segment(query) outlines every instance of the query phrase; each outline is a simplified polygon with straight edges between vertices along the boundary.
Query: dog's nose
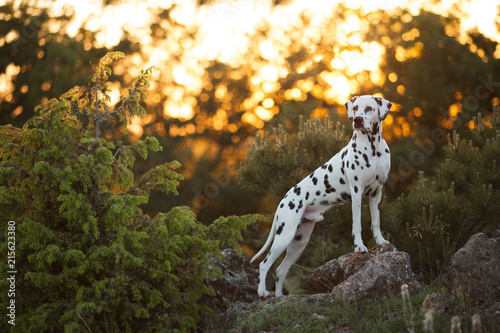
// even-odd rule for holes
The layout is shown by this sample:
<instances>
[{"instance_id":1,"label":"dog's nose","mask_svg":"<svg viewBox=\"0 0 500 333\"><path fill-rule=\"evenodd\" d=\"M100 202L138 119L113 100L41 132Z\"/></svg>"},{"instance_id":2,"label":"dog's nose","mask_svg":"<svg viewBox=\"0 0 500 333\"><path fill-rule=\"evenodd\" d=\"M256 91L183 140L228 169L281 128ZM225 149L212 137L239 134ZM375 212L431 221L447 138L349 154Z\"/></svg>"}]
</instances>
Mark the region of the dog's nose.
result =
<instances>
[{"instance_id":1,"label":"dog's nose","mask_svg":"<svg viewBox=\"0 0 500 333\"><path fill-rule=\"evenodd\" d=\"M362 117L355 117L354 120L354 126L357 127L362 127L364 121Z\"/></svg>"}]
</instances>

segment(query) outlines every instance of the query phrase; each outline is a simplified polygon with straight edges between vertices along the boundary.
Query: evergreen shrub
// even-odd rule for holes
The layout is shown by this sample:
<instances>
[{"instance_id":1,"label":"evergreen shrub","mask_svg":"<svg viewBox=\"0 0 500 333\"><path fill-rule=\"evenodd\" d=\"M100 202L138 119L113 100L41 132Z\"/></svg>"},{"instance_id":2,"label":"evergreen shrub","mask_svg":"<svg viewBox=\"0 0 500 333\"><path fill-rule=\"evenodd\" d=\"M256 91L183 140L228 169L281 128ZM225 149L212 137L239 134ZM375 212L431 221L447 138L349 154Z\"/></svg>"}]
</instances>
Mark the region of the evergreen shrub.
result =
<instances>
[{"instance_id":1,"label":"evergreen shrub","mask_svg":"<svg viewBox=\"0 0 500 333\"><path fill-rule=\"evenodd\" d=\"M390 234L395 246L411 255L413 267L421 272L424 278L431 279L444 272L454 253L474 234L478 232L488 233L499 226L500 213L500 106L493 106L493 112L484 119L480 113L474 119L474 128L469 130L469 139L463 139L455 132L448 134L448 142L444 148L445 160L441 162L432 176L425 176L421 171L417 182L411 187L409 192L402 195L389 206L384 217L388 227L382 229Z\"/></svg>"},{"instance_id":2,"label":"evergreen shrub","mask_svg":"<svg viewBox=\"0 0 500 333\"><path fill-rule=\"evenodd\" d=\"M36 108L37 115L22 127L0 126L0 197L2 229L1 250L7 252L7 221L15 221L16 311L16 326L3 327L14 332L104 332L185 331L194 330L201 315L211 310L197 303L201 296L214 294L205 284L205 278L219 275L208 257L220 257L219 244L237 246L246 225L260 217L252 216L220 218L208 227L201 224L187 207L178 207L151 217L142 212L139 205L147 203L152 189L174 194L182 176L175 171L181 164L175 161L157 166L137 179L131 171L137 156L147 158L148 153L163 150L157 140L151 137L133 144L111 141L103 137L100 126L126 125L132 116L142 116L145 112L140 103L145 97L153 67L141 72L134 85L112 110L107 83L111 70L108 64L125 55L116 51L102 58L88 86L74 88L59 98L50 100ZM6 291L6 260L0 264L1 289ZM1 294L1 307L5 310L9 300L5 292Z\"/></svg>"}]
</instances>

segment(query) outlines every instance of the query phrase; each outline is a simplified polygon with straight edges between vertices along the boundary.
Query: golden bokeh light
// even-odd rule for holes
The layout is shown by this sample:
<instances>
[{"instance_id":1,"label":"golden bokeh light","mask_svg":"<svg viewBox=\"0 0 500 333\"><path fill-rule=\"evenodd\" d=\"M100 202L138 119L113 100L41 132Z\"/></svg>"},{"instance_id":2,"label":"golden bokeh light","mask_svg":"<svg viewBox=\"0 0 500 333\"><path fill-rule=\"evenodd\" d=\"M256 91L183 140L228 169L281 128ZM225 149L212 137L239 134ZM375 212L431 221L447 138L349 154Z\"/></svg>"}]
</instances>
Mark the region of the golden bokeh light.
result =
<instances>
[{"instance_id":1,"label":"golden bokeh light","mask_svg":"<svg viewBox=\"0 0 500 333\"><path fill-rule=\"evenodd\" d=\"M180 136L203 133L206 129L236 133L240 127L248 125L260 129L278 113L282 104L305 101L312 97L331 107L312 107L311 117L322 117L346 102L362 88L380 87L382 98L384 85L393 85L401 96L409 93L410 89L401 73L384 74L380 68L387 51L394 51L396 60L403 62L421 57L425 45L418 41L422 33L416 27L405 31L405 25L423 10L430 11L444 15L455 14L457 6L463 6L467 13L457 25L446 25L446 33L466 45L483 60L487 59L487 52L473 42L465 32L475 29L495 40L500 40L494 21L499 10L488 0L461 1L363 0L304 1L292 0L280 5L272 5L272 1L250 0L233 1L217 0L199 6L196 1L125 0L103 7L100 1L68 4L75 7L75 18L64 28L67 34L84 44L86 49L102 46L113 47L119 43L125 31L132 42L141 44L141 53L133 53L114 67L115 74L124 75L124 85L130 85L141 69L153 65L159 66L162 71L153 74L147 104L159 108L156 116L186 123L167 125L155 124L154 129L159 135ZM388 136L405 137L412 135L412 123L424 113L423 109L415 108L407 112L409 119L390 114L385 121L391 132ZM0 97L7 102L12 98L11 79L22 69L11 64L0 78ZM109 82L111 105L126 93L118 82ZM143 134L143 127L152 121L144 122L133 119L128 128L133 135ZM457 117L461 110L459 104L453 104L448 111L449 120L443 120L443 126L450 128L449 122ZM91 45L80 32L81 25L95 33L98 45ZM14 32L8 32L0 41L0 46L18 38ZM378 42L364 40L374 26L379 37ZM54 15L64 10L57 2L47 4ZM391 30L402 35L397 42L386 36ZM41 91L49 91L54 87L50 80L40 86ZM163 20L156 14L167 10L170 20ZM55 21L52 30L62 29L62 24ZM47 55L40 49L36 57L42 58ZM156 31L150 30L153 23L160 27ZM500 47L493 54L500 59ZM394 112L400 111L402 106L394 105ZM344 117L343 110L338 108L338 113ZM20 91L28 93L28 86ZM240 81L240 86L230 85Z\"/></svg>"}]
</instances>

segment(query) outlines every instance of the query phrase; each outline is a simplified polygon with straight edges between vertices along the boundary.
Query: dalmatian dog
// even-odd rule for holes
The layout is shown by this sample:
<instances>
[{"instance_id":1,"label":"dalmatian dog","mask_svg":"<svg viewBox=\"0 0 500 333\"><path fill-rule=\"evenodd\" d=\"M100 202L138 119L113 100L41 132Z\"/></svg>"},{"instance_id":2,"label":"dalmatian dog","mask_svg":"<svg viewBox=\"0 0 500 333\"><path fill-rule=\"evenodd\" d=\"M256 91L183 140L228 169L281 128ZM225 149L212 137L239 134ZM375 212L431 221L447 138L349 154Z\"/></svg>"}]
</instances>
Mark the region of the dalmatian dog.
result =
<instances>
[{"instance_id":1,"label":"dalmatian dog","mask_svg":"<svg viewBox=\"0 0 500 333\"><path fill-rule=\"evenodd\" d=\"M346 147L288 191L280 203L275 214L270 233L265 244L259 252L252 258L251 263L263 254L269 246L273 243L268 255L260 264L260 274L258 293L260 297L266 297L270 295L265 286L266 276L274 261L287 249L286 257L276 271L276 280L275 297L282 296L283 282L290 268L301 255L309 240L315 223L323 220L323 214L333 206L352 201L353 234L355 251L364 253L368 251L361 238L361 205L363 197L369 196L372 231L377 244L388 243L381 234L379 209L382 193L382 188L388 177L390 169L390 152L387 144L382 135L382 122L389 112L392 104L383 98L365 95L353 98L345 104L349 120L353 121L353 136Z\"/></svg>"}]
</instances>

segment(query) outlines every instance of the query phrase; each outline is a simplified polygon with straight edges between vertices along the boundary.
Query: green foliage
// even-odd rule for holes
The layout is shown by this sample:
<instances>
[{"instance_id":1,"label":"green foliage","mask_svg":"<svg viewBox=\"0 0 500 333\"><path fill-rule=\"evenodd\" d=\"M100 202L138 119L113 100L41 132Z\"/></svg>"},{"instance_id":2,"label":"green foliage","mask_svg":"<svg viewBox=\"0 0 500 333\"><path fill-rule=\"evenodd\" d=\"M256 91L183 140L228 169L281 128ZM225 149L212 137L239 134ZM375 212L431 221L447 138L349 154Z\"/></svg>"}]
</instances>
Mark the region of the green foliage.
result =
<instances>
[{"instance_id":1,"label":"green foliage","mask_svg":"<svg viewBox=\"0 0 500 333\"><path fill-rule=\"evenodd\" d=\"M240 177L246 186L253 190L268 193L271 197L280 198L292 187L320 165L328 160L345 146L349 139L345 134L345 127L338 123L335 129L328 117L324 123L318 118L304 122L303 117L299 117L299 132L292 134L287 134L281 125L273 129L272 134L267 131L264 138L259 134L240 170ZM304 158L307 154L308 158Z\"/></svg>"},{"instance_id":2,"label":"green foliage","mask_svg":"<svg viewBox=\"0 0 500 333\"><path fill-rule=\"evenodd\" d=\"M484 120L480 114L474 118L475 128L470 131L470 140L461 139L456 132L448 136L448 145L444 148L446 160L439 165L435 176L425 178L421 171L418 181L413 185L408 193L398 198L391 206L386 216L391 222L385 230L390 233L396 247L409 253L412 259L412 264L428 278L436 277L450 261L452 256L474 233L481 232L487 233L496 226L500 217L500 164L500 106L494 106L493 112Z\"/></svg>"},{"instance_id":3,"label":"green foliage","mask_svg":"<svg viewBox=\"0 0 500 333\"><path fill-rule=\"evenodd\" d=\"M173 330L187 331L194 329L201 314L210 313L209 309L197 303L201 296L213 293L204 283L206 277L218 274L207 255L218 257L220 244L236 245L241 239L241 232L249 222L257 220L257 216L221 218L208 227L198 222L195 214L186 207L177 207L150 218L138 206L148 202L152 189L174 194L182 176L173 170L181 165L175 161L157 166L136 180L131 170L137 155L146 159L149 153L163 150L154 137L129 145L108 141L101 136L101 125L115 121L124 122L145 112L140 103L146 96L148 78L154 67L142 72L129 92L111 109L106 81L112 71L107 65L113 60L123 57L123 53L110 53L100 61L88 86L74 88L59 99L53 99L36 108L38 114L20 129L8 125L0 128L0 189L1 221L16 221L16 266L18 271L16 287L16 325L11 328L13 332L65 331L70 332L144 331ZM5 291L7 266L4 261L1 266L1 286ZM8 301L4 292L1 304L5 308ZM6 252L7 243L4 237L0 247ZM4 222L1 233L6 235L7 226Z\"/></svg>"}]
</instances>

